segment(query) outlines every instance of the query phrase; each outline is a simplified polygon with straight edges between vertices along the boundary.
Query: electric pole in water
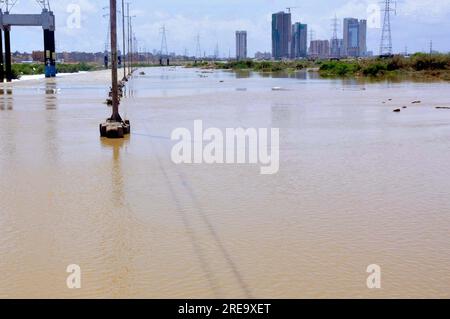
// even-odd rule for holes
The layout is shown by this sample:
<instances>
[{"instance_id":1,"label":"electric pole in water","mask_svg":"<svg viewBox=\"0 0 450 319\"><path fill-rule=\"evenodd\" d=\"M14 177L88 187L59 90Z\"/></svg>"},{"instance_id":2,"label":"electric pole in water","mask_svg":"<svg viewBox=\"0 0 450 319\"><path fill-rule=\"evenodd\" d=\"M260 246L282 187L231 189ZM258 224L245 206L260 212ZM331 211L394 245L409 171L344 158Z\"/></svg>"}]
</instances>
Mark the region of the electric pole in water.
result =
<instances>
[{"instance_id":1,"label":"electric pole in water","mask_svg":"<svg viewBox=\"0 0 450 319\"><path fill-rule=\"evenodd\" d=\"M111 80L112 82L110 96L111 94L112 113L111 117L104 123L100 124L100 134L102 137L117 138L123 138L125 135L130 133L130 126L129 121L123 121L119 113L119 94L118 71L118 56L117 33L117 0L110 0L110 29L111 51ZM121 89L123 88L123 84L121 84Z\"/></svg>"},{"instance_id":2,"label":"electric pole in water","mask_svg":"<svg viewBox=\"0 0 450 319\"><path fill-rule=\"evenodd\" d=\"M127 80L126 71L126 58L125 60L126 52L126 43L125 20L125 4L124 0L122 0L122 26L123 40L123 44L122 61L124 73L123 81L125 81Z\"/></svg>"},{"instance_id":3,"label":"electric pole in water","mask_svg":"<svg viewBox=\"0 0 450 319\"><path fill-rule=\"evenodd\" d=\"M110 0L110 29L111 40L112 72L112 113L111 120L118 122L123 122L119 114L119 107L118 84L118 73L117 69L118 65L117 46L117 15L116 0Z\"/></svg>"}]
</instances>

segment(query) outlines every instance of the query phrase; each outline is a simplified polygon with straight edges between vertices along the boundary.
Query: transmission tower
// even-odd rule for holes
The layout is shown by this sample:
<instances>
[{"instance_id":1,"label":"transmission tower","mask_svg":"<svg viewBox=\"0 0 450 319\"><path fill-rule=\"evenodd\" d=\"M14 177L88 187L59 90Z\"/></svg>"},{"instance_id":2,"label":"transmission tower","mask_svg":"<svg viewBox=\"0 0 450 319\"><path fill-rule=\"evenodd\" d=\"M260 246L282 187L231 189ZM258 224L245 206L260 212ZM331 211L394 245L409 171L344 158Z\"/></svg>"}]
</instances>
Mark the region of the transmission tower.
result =
<instances>
[{"instance_id":1,"label":"transmission tower","mask_svg":"<svg viewBox=\"0 0 450 319\"><path fill-rule=\"evenodd\" d=\"M0 0L0 6L5 9L5 12L11 12L11 9L17 4L18 0ZM35 2L39 4L39 5L42 9L46 9L50 10L50 5L49 0L35 0Z\"/></svg>"},{"instance_id":2,"label":"transmission tower","mask_svg":"<svg viewBox=\"0 0 450 319\"><path fill-rule=\"evenodd\" d=\"M396 0L384 0L383 4L384 8L382 10L384 13L384 20L383 24L381 40L380 49L380 55L392 55L393 51L392 39L391 26L391 14L393 11L396 15Z\"/></svg>"},{"instance_id":3,"label":"transmission tower","mask_svg":"<svg viewBox=\"0 0 450 319\"><path fill-rule=\"evenodd\" d=\"M197 58L201 58L202 56L202 54L200 42L200 34L197 34L196 39L196 53L195 57Z\"/></svg>"},{"instance_id":4,"label":"transmission tower","mask_svg":"<svg viewBox=\"0 0 450 319\"><path fill-rule=\"evenodd\" d=\"M50 8L50 4L49 0L36 0L36 2L40 5L42 9L46 9L51 10ZM16 2L17 2L17 0L13 1Z\"/></svg>"},{"instance_id":5,"label":"transmission tower","mask_svg":"<svg viewBox=\"0 0 450 319\"><path fill-rule=\"evenodd\" d=\"M214 54L214 58L217 60L219 57L219 44L217 41L215 48Z\"/></svg>"},{"instance_id":6,"label":"transmission tower","mask_svg":"<svg viewBox=\"0 0 450 319\"><path fill-rule=\"evenodd\" d=\"M164 24L161 29L161 52L160 50L161 57L167 57L168 55L168 50L166 34L166 28Z\"/></svg>"},{"instance_id":7,"label":"transmission tower","mask_svg":"<svg viewBox=\"0 0 450 319\"><path fill-rule=\"evenodd\" d=\"M315 31L311 29L309 32L310 42L314 41L315 35Z\"/></svg>"},{"instance_id":8,"label":"transmission tower","mask_svg":"<svg viewBox=\"0 0 450 319\"><path fill-rule=\"evenodd\" d=\"M336 15L335 16L332 20L332 35L330 51L332 59L333 58L340 58L341 54L341 46L342 46L339 41L338 34L338 30L340 26L339 21Z\"/></svg>"},{"instance_id":9,"label":"transmission tower","mask_svg":"<svg viewBox=\"0 0 450 319\"><path fill-rule=\"evenodd\" d=\"M338 39L338 35L339 21L336 15L335 16L332 20L332 39L333 41L337 41Z\"/></svg>"}]
</instances>

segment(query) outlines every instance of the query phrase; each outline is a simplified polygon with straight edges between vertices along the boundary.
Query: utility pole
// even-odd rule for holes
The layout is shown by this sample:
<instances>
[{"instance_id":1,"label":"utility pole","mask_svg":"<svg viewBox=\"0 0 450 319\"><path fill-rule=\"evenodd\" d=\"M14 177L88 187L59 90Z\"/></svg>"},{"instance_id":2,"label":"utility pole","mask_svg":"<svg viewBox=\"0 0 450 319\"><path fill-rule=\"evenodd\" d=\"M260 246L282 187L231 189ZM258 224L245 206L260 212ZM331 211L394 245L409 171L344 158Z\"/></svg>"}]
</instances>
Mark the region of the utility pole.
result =
<instances>
[{"instance_id":1,"label":"utility pole","mask_svg":"<svg viewBox=\"0 0 450 319\"><path fill-rule=\"evenodd\" d=\"M124 74L123 81L125 81L127 80L126 71L126 58L125 60L126 52L126 42L125 37L126 39L125 24L125 0L122 0L122 26L123 44L122 61Z\"/></svg>"},{"instance_id":2,"label":"utility pole","mask_svg":"<svg viewBox=\"0 0 450 319\"><path fill-rule=\"evenodd\" d=\"M110 0L110 23L111 31L110 29L111 37L112 75L112 113L111 120L118 122L122 122L119 112L119 106L118 83L118 73L117 68L118 64L117 47L117 15L116 0Z\"/></svg>"},{"instance_id":3,"label":"utility pole","mask_svg":"<svg viewBox=\"0 0 450 319\"><path fill-rule=\"evenodd\" d=\"M123 121L119 113L119 95L118 72L118 57L117 34L117 0L110 0L110 27L112 68L111 69L111 79L112 83L111 86L112 114L110 118L104 123L100 124L100 134L102 137L115 138L123 138L125 135L130 133L130 125L129 121Z\"/></svg>"}]
</instances>

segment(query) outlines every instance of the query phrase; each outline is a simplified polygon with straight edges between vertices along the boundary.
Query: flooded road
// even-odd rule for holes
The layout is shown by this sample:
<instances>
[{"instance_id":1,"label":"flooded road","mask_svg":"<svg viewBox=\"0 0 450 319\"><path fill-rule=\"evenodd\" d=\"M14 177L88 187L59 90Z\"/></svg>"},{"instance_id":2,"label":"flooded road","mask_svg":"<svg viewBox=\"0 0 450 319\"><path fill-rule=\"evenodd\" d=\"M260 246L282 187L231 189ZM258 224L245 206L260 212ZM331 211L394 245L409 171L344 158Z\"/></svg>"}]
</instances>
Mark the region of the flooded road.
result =
<instances>
[{"instance_id":1,"label":"flooded road","mask_svg":"<svg viewBox=\"0 0 450 319\"><path fill-rule=\"evenodd\" d=\"M0 297L41 298L232 298L450 297L450 111L434 109L439 106L450 106L450 85L445 83L360 83L349 80L321 80L306 72L290 77L266 77L226 72L202 73L194 69L153 68L129 82L121 113L132 122L132 135L124 140L104 140L99 138L98 126L111 112L104 103L107 94L109 73L104 71L45 80L22 81L0 87ZM171 160L171 132L178 127L192 128L196 119L202 119L205 126L221 128L252 127L280 127L280 172L275 175L260 175L258 165L175 165ZM80 265L82 272L82 289L69 290L66 285L66 267L71 264ZM382 290L368 290L366 267L372 264L380 265L382 270ZM399 115L391 111L406 106Z\"/></svg>"}]
</instances>

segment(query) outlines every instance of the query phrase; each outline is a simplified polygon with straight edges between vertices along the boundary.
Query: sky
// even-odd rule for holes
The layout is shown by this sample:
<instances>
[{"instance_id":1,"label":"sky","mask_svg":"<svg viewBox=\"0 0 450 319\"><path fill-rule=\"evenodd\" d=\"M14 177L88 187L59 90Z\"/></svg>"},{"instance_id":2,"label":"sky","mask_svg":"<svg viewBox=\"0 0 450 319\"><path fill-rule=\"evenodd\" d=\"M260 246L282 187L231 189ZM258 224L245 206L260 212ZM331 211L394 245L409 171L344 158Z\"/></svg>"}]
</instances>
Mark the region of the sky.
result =
<instances>
[{"instance_id":1,"label":"sky","mask_svg":"<svg viewBox=\"0 0 450 319\"><path fill-rule=\"evenodd\" d=\"M381 34L380 23L380 15L376 13L381 1L375 0L142 0L124 0L131 3L131 15L136 16L134 20L136 36L140 47L149 51L161 49L161 28L165 24L169 52L196 54L197 33L200 37L201 50L208 55L212 55L217 44L221 56L235 55L235 30L248 30L248 52L251 57L256 51L271 52L271 14L292 7L292 21L308 24L309 29L314 31L314 39L330 39L332 35L332 19L336 15L340 22L339 37L342 37L342 21L345 16L369 20L368 41L368 49L377 54L379 50ZM396 15L392 16L392 38L395 52L404 52L407 46L409 52L423 51L429 52L431 40L435 51L450 52L450 0L398 0ZM51 9L55 12L57 23L57 51L80 51L93 52L104 51L107 36L108 18L103 16L109 11L103 9L109 5L109 0L50 0ZM42 50L42 32L39 28L14 27L12 31L12 50L23 51ZM35 0L18 0L10 13L40 13L40 7ZM121 7L121 0L118 0L118 6Z\"/></svg>"}]
</instances>

